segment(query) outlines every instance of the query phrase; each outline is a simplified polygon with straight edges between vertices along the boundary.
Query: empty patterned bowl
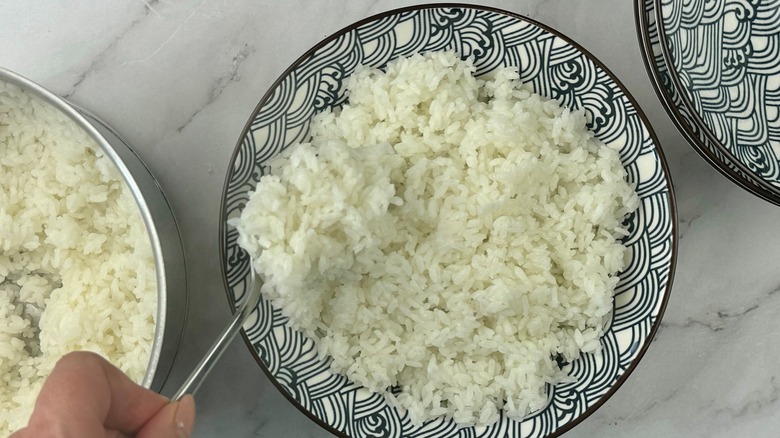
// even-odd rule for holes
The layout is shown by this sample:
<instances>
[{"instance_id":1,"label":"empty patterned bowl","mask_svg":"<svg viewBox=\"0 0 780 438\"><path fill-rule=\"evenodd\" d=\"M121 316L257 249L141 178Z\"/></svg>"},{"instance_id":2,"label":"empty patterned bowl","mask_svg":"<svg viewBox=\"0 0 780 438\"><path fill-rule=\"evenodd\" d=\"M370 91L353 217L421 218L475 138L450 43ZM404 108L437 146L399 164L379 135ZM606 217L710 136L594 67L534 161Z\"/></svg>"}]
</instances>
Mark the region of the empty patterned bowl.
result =
<instances>
[{"instance_id":1,"label":"empty patterned bowl","mask_svg":"<svg viewBox=\"0 0 780 438\"><path fill-rule=\"evenodd\" d=\"M521 78L537 92L573 109L584 108L591 131L608 146L619 151L629 182L635 186L642 205L626 219L627 264L620 277L606 334L600 340L602 349L563 366L571 380L547 388L548 404L518 421L503 415L491 426L461 427L448 418L436 418L421 425L412 424L407 414L388 404L382 395L371 392L330 371L327 360L319 359L314 341L291 328L286 318L264 298L244 326L244 339L261 368L288 399L313 420L339 437L537 437L558 436L573 427L603 404L628 377L645 352L659 324L669 296L676 259L677 241L676 211L669 172L658 142L646 118L624 86L593 56L565 36L537 22L512 13L484 7L461 5L426 5L392 11L362 20L332 35L304 54L274 84L254 110L233 154L224 189L220 232L221 260L228 297L233 309L250 287L250 259L237 244L238 232L227 222L240 213L264 171L267 160L289 146L307 139L312 115L345 102L345 81L360 63L379 68L394 59L416 53L451 50L473 58L478 75L506 66L518 69Z\"/></svg>"},{"instance_id":2,"label":"empty patterned bowl","mask_svg":"<svg viewBox=\"0 0 780 438\"><path fill-rule=\"evenodd\" d=\"M658 0L643 7L655 15L653 22L647 21L645 33L656 35L655 49L644 47L645 57L663 63L663 91L671 102L667 107L678 125L700 154L733 181L760 197L780 205L780 34L777 30L780 25L780 2L741 2L693 0Z\"/></svg>"},{"instance_id":3,"label":"empty patterned bowl","mask_svg":"<svg viewBox=\"0 0 780 438\"><path fill-rule=\"evenodd\" d=\"M642 56L653 86L658 96L671 119L683 136L706 161L722 174L744 189L763 199L776 204L780 204L780 197L760 185L754 176L741 170L721 150L721 146L712 140L699 125L695 117L683 103L682 99L671 77L662 49L655 18L655 7L654 0L636 0L635 6L636 24Z\"/></svg>"}]
</instances>

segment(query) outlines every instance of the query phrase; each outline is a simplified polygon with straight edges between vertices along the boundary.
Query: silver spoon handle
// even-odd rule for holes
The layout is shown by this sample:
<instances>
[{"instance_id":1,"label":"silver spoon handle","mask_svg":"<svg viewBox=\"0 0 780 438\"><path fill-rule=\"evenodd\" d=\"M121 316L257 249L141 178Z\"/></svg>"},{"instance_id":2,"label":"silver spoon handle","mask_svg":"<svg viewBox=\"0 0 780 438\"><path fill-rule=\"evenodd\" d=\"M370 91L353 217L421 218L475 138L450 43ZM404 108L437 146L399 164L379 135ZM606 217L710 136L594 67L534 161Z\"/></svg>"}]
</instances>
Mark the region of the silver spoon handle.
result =
<instances>
[{"instance_id":1,"label":"silver spoon handle","mask_svg":"<svg viewBox=\"0 0 780 438\"><path fill-rule=\"evenodd\" d=\"M196 367L174 395L172 399L176 401L180 400L185 394L193 394L197 391L212 369L242 327L247 317L257 305L260 297L260 289L258 279L253 279L252 284L244 302L233 318L232 322L223 330Z\"/></svg>"},{"instance_id":2,"label":"silver spoon handle","mask_svg":"<svg viewBox=\"0 0 780 438\"><path fill-rule=\"evenodd\" d=\"M243 322L238 312L234 317L232 322L226 327L196 367L174 395L172 400L180 400L185 394L193 394L197 391L226 349L222 345L229 345L238 332Z\"/></svg>"}]
</instances>

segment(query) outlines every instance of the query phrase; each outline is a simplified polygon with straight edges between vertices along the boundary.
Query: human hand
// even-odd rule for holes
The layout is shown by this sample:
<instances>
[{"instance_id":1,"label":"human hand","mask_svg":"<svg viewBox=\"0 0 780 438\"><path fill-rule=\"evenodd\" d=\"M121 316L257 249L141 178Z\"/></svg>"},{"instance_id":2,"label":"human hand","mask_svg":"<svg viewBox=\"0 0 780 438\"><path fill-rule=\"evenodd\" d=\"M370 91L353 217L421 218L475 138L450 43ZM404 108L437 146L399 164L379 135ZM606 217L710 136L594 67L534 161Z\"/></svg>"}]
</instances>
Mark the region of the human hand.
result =
<instances>
[{"instance_id":1,"label":"human hand","mask_svg":"<svg viewBox=\"0 0 780 438\"><path fill-rule=\"evenodd\" d=\"M160 395L136 384L118 369L97 354L84 352L73 352L61 358L44 384L38 397L28 425L8 438L124 438L128 437L145 438L185 438L190 436L194 424L195 414L194 399L187 395L178 402L172 402Z\"/></svg>"}]
</instances>

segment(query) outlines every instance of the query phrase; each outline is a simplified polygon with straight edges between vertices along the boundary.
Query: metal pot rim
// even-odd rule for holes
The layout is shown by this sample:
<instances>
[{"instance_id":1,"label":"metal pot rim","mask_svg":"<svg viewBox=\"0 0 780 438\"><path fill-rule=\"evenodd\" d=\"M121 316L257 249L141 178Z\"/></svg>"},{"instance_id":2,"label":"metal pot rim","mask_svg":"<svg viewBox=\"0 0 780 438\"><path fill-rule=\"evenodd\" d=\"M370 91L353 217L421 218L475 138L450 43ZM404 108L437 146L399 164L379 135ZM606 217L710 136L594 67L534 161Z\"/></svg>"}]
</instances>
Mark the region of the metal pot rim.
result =
<instances>
[{"instance_id":1,"label":"metal pot rim","mask_svg":"<svg viewBox=\"0 0 780 438\"><path fill-rule=\"evenodd\" d=\"M157 287L157 305L154 337L152 343L149 360L142 383L145 387L150 388L155 377L162 350L168 311L167 304L167 289L165 265L163 257L163 250L151 211L141 190L129 169L112 145L98 130L95 126L86 119L80 111L85 111L68 102L36 83L10 70L0 67L0 80L10 83L33 93L66 115L90 136L117 168L122 178L128 186L138 207L147 231L155 261Z\"/></svg>"}]
</instances>

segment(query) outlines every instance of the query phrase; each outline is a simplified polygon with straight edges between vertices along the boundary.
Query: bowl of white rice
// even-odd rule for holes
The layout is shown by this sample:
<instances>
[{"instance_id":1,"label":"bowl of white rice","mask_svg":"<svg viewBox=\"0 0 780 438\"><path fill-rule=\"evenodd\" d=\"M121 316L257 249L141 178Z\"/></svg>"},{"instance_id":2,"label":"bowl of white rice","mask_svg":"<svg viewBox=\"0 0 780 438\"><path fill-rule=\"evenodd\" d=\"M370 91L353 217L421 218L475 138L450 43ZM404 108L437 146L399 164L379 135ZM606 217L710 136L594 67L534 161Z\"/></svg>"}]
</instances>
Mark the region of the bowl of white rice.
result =
<instances>
[{"instance_id":1,"label":"bowl of white rice","mask_svg":"<svg viewBox=\"0 0 780 438\"><path fill-rule=\"evenodd\" d=\"M178 349L186 313L186 282L181 242L172 211L152 174L120 137L103 122L20 75L0 68L0 436L5 436L26 425L41 386L59 358L71 351L92 351L108 359L138 383L159 391L165 382Z\"/></svg>"},{"instance_id":2,"label":"bowl of white rice","mask_svg":"<svg viewBox=\"0 0 780 438\"><path fill-rule=\"evenodd\" d=\"M262 282L263 297L242 332L261 369L296 407L331 433L343 437L560 436L600 407L626 380L648 348L668 302L677 253L676 209L669 171L656 136L637 103L612 73L586 50L552 28L511 12L469 5L424 5L381 13L340 30L305 53L274 83L251 115L234 152L225 184L220 235L221 259L229 302L234 309L249 289L253 276Z\"/></svg>"}]
</instances>

